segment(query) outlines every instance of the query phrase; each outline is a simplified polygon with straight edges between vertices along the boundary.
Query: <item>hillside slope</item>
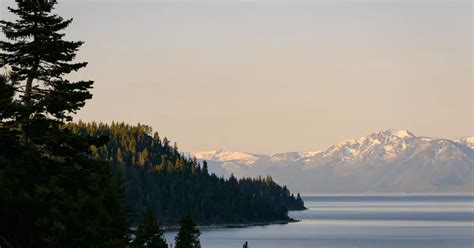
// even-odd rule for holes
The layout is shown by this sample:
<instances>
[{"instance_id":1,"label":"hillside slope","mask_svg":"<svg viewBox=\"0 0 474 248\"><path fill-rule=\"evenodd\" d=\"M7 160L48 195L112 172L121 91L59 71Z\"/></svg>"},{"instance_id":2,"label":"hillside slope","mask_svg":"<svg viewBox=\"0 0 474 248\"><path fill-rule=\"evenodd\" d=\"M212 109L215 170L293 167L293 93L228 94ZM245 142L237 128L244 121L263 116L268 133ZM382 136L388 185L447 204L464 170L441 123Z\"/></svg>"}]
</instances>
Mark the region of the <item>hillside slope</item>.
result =
<instances>
[{"instance_id":1,"label":"hillside slope","mask_svg":"<svg viewBox=\"0 0 474 248\"><path fill-rule=\"evenodd\" d=\"M151 128L145 125L132 126L121 123L103 124L81 122L71 126L75 131L85 135L96 137L106 136L110 139L106 146L97 149L96 156L109 161L115 171L120 172L125 180L127 204L139 215L147 208L152 209L163 224L170 225L176 224L184 216L189 215L198 223L203 225L216 224L240 224L262 222L285 221L290 220L287 214L288 210L299 210L304 209L304 204L299 195L295 197L284 187L277 185L270 176L254 179L246 178L238 180L234 177L224 179L208 172L208 165L185 156L178 151L176 145L172 146L167 138L161 139L157 133L152 133Z\"/></svg>"}]
</instances>

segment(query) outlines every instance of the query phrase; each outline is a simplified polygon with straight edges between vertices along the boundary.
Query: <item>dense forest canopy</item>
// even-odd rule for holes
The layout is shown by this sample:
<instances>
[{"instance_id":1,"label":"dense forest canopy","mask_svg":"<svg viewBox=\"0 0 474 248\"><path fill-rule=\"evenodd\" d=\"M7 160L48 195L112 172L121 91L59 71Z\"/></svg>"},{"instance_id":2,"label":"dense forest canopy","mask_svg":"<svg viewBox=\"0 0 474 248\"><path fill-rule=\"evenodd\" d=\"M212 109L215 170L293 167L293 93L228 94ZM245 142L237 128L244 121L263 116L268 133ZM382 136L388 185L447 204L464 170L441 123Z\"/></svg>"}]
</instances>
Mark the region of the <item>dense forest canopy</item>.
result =
<instances>
[{"instance_id":1,"label":"dense forest canopy","mask_svg":"<svg viewBox=\"0 0 474 248\"><path fill-rule=\"evenodd\" d=\"M194 158L186 157L178 151L176 144L172 146L167 138L161 139L157 132L153 133L151 127L139 124L135 126L119 123L109 124L80 122L69 126L76 132L86 136L98 137L109 137L109 142L95 151L96 156L109 161L114 171L118 172L123 175L126 183L126 201L128 205L137 211L139 215L146 208L150 208L163 224L177 224L179 220L185 216L189 215L199 224L215 224L283 221L288 220L287 211L304 209L304 205L299 195L295 198L286 187L282 187L275 183L270 176L255 179L245 178L237 180L233 175L228 180L209 173L206 162L200 163Z\"/></svg>"}]
</instances>

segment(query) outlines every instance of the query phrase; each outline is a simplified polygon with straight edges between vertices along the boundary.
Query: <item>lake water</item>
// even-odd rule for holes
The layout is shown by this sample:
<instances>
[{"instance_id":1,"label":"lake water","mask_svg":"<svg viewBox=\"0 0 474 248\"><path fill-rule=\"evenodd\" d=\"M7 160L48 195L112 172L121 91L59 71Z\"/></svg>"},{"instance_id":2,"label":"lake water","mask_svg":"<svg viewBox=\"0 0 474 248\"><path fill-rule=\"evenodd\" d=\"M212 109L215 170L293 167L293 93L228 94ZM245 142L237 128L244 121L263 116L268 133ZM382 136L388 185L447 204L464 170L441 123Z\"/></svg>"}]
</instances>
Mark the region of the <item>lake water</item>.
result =
<instances>
[{"instance_id":1,"label":"lake water","mask_svg":"<svg viewBox=\"0 0 474 248\"><path fill-rule=\"evenodd\" d=\"M203 248L219 248L242 247L243 242L248 241L250 248L307 248L311 247L332 248L346 248L350 247L371 248L407 248L440 247L447 248L474 247L474 196L470 195L351 195L345 196L303 196L307 210L290 213L291 217L301 220L300 222L281 225L274 225L242 228L212 229L202 230L201 243ZM172 241L176 232L167 232L165 235L168 241Z\"/></svg>"}]
</instances>

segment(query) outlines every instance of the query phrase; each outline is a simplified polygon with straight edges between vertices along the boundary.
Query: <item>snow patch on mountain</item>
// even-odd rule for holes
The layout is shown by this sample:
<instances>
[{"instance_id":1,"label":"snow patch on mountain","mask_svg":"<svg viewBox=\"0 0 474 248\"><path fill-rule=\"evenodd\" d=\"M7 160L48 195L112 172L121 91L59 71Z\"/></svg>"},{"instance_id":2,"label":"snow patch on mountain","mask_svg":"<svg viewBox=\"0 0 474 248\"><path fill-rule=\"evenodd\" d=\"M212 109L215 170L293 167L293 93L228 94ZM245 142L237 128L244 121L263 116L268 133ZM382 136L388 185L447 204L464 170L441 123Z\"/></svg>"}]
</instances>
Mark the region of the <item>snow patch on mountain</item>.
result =
<instances>
[{"instance_id":1,"label":"snow patch on mountain","mask_svg":"<svg viewBox=\"0 0 474 248\"><path fill-rule=\"evenodd\" d=\"M454 141L457 142L467 146L471 148L472 149L474 149L474 136L466 136L468 137L464 137L456 140Z\"/></svg>"},{"instance_id":2,"label":"snow patch on mountain","mask_svg":"<svg viewBox=\"0 0 474 248\"><path fill-rule=\"evenodd\" d=\"M191 153L191 155L196 158L202 160L207 160L224 162L237 161L241 163L248 164L252 164L256 162L261 156L254 154L247 153L241 152L235 152L220 150L216 150L212 151L195 152Z\"/></svg>"},{"instance_id":3,"label":"snow patch on mountain","mask_svg":"<svg viewBox=\"0 0 474 248\"><path fill-rule=\"evenodd\" d=\"M406 130L389 129L382 132L383 133L388 133L392 136L395 136L401 138L415 137L415 135L410 132Z\"/></svg>"}]
</instances>

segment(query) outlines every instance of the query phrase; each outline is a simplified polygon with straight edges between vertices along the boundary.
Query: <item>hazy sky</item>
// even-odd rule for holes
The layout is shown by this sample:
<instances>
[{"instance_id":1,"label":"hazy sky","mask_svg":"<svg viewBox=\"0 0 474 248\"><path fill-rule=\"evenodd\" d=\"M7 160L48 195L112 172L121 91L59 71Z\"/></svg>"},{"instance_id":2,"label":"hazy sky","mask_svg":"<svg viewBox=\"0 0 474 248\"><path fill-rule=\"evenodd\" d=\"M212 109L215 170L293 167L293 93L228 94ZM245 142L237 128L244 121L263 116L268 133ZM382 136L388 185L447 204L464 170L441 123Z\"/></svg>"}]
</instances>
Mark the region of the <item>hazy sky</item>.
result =
<instances>
[{"instance_id":1,"label":"hazy sky","mask_svg":"<svg viewBox=\"0 0 474 248\"><path fill-rule=\"evenodd\" d=\"M76 18L67 33L67 39L86 41L78 57L89 62L89 67L76 74L74 78L95 80L94 97L78 115L78 119L111 122L112 120L148 124L161 134L177 142L182 151L222 149L264 153L315 150L322 149L343 139L354 138L387 128L407 129L418 135L451 138L473 135L473 52L472 1L399 0L345 1L341 0L313 1L232 0L218 1L98 1L70 0L61 2L57 10L63 16ZM11 2L1 1L1 17L8 16L5 6Z\"/></svg>"}]
</instances>

